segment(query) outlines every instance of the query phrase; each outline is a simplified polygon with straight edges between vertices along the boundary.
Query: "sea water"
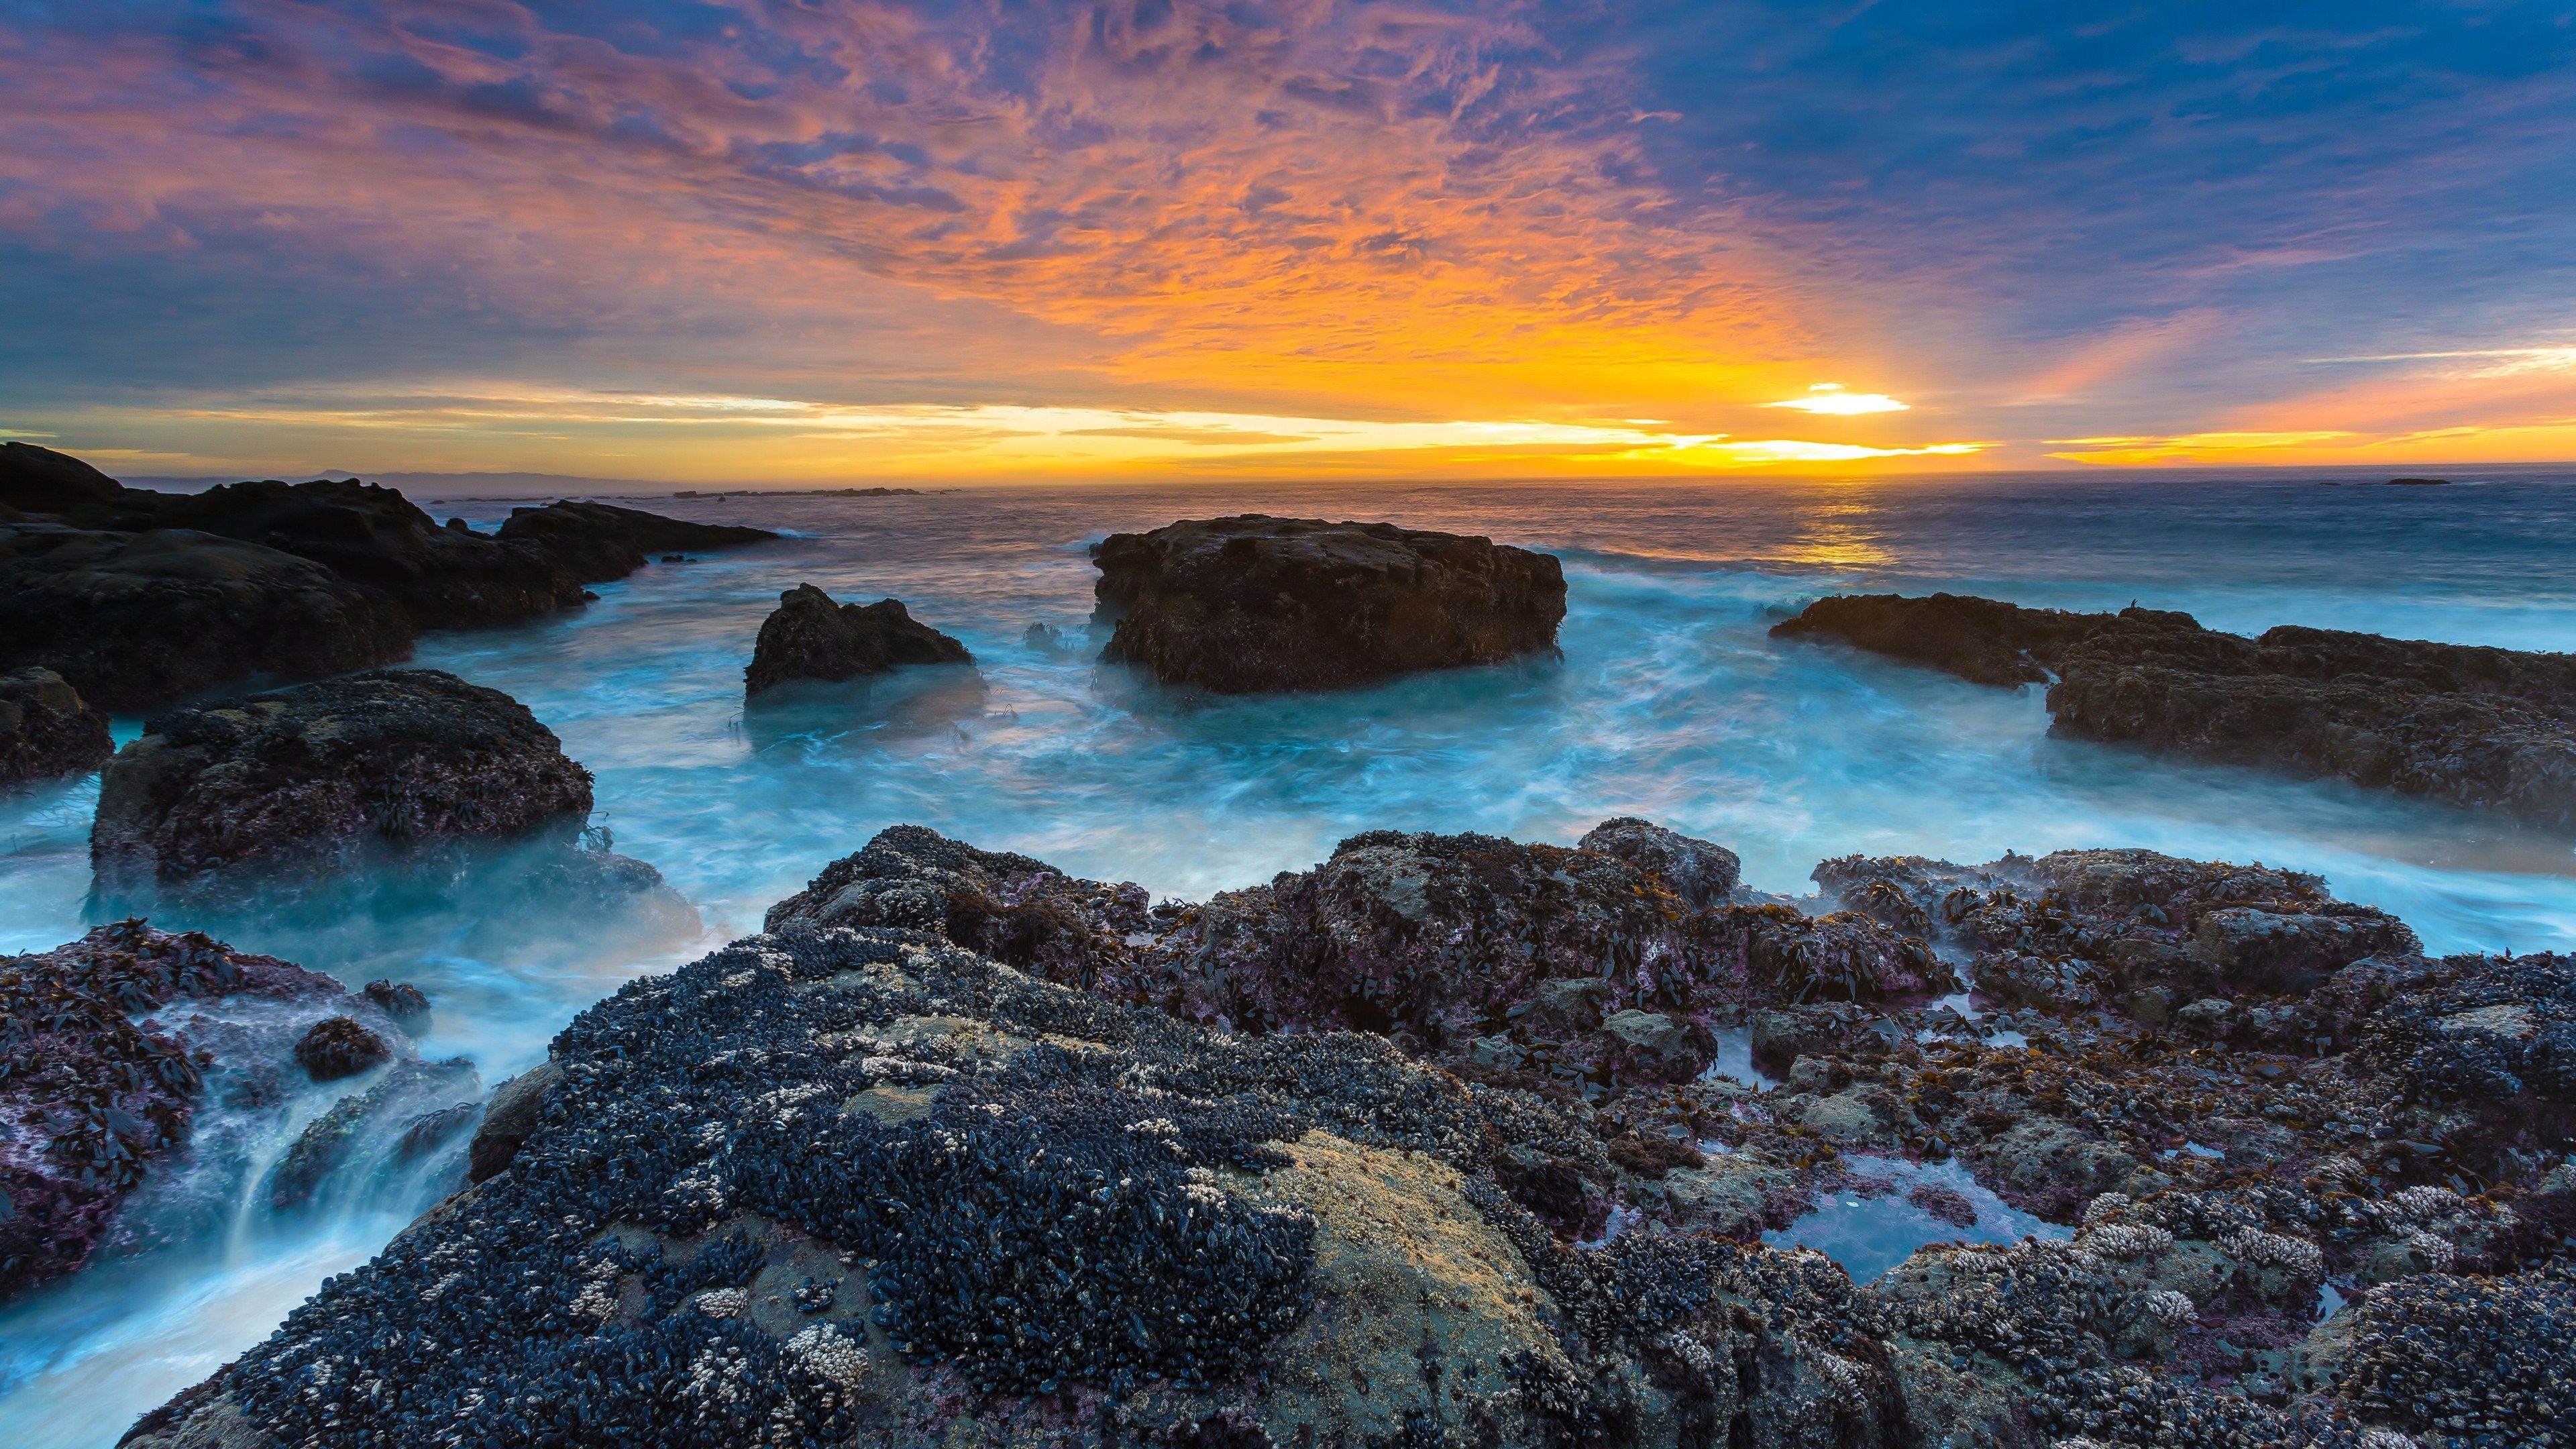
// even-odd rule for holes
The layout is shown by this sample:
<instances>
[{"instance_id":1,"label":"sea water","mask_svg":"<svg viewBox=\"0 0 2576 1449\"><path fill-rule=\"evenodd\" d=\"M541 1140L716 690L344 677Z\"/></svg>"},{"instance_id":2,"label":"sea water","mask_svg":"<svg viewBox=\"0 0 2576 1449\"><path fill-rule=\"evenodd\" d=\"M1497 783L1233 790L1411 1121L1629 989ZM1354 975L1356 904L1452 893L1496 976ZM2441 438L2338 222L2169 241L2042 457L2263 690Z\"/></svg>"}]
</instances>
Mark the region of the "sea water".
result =
<instances>
[{"instance_id":1,"label":"sea water","mask_svg":"<svg viewBox=\"0 0 2576 1449\"><path fill-rule=\"evenodd\" d=\"M634 975L667 969L759 924L764 909L889 824L917 821L971 842L1191 899L1310 865L1359 829L1471 830L1566 843L1607 815L1639 814L1737 850L1754 887L1803 895L1817 860L1842 853L1916 853L1969 862L2067 847L2127 845L2317 871L2340 896L2399 912L2436 952L2576 946L2576 861L2566 841L2419 801L2050 736L2039 690L1996 690L1842 649L1770 639L1769 626L1829 591L1947 589L2060 608L2177 608L2231 631L2293 623L2524 649L2576 650L2576 474L2486 469L2445 488L2358 487L2352 475L2045 477L1781 484L987 488L894 497L617 498L674 515L782 529L781 542L649 566L582 609L506 629L429 635L416 658L523 700L597 776L597 824L664 875L688 906L591 921L507 901L506 881L375 893L358 905L246 901L160 918L360 983L383 976L417 983L437 1007L420 1053L473 1058L487 1083L529 1066L572 1014ZM1334 696L1210 699L1096 665L1088 546L1108 532L1239 511L1370 519L1486 535L1558 554L1570 586L1561 657L1416 677ZM384 1175L299 1216L266 1213L256 1171L234 1164L212 1179L248 1183L239 1212L0 1309L0 1444L105 1445L146 1409L253 1343L327 1274L355 1265L450 1184L420 1172ZM857 602L892 596L972 649L976 667L912 670L744 707L741 670L777 593L802 581ZM47 950L95 923L84 850L95 779L0 795L0 950ZM201 1142L283 1145L208 1113ZM424 500L488 529L508 502ZM1910 1221L1841 1251L1879 1266ZM1031 623L1052 625L1070 650L1028 643Z\"/></svg>"}]
</instances>

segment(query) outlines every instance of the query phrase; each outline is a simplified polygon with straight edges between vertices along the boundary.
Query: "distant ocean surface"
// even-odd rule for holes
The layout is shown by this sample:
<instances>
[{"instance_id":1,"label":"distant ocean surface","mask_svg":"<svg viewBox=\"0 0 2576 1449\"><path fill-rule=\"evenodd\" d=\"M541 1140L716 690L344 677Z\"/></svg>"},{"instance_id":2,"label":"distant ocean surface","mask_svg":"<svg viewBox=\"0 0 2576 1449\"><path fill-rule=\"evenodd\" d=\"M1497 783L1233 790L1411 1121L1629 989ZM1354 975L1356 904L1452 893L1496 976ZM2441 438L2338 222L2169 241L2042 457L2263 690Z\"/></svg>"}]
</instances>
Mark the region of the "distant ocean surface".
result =
<instances>
[{"instance_id":1,"label":"distant ocean surface","mask_svg":"<svg viewBox=\"0 0 2576 1449\"><path fill-rule=\"evenodd\" d=\"M2532 650L2576 651L2576 469L2477 469L2442 488L2356 486L2350 473L2010 477L1837 483L985 488L900 497L615 498L680 516L779 528L787 542L648 567L583 609L507 630L430 635L416 660L509 692L531 707L597 775L598 821L695 904L700 924L601 930L490 915L469 897L315 916L253 903L191 924L359 983L385 975L419 984L438 1008L426 1056L471 1055L490 1082L533 1063L569 1016L619 983L758 928L762 910L885 826L904 822L1192 899L1308 866L1363 828L1482 832L1567 843L1605 816L1635 813L1738 850L1753 886L1804 895L1817 860L1854 851L1984 861L2008 851L2127 845L2317 871L2340 896L2397 911L2435 951L2576 948L2576 852L2496 820L2363 791L2049 737L2039 690L1998 691L1842 650L1770 640L1768 626L1825 592L1948 589L2054 608L2113 609L2135 601L2244 633L2288 623ZM1092 662L1090 543L1110 532L1245 510L1474 532L1559 555L1570 583L1561 658L1407 679L1350 695L1248 699L1186 697ZM106 1446L139 1414L252 1343L323 1276L361 1262L420 1207L417 1184L387 1183L381 1198L290 1221L246 1204L221 1231L102 1268L0 1313L0 1444ZM856 602L892 596L975 651L978 670L916 671L745 714L741 670L778 592L804 581ZM0 950L46 950L86 930L91 781L0 798ZM488 528L510 504L438 501L423 505ZM1031 623L1051 624L1082 646L1062 655L1023 642Z\"/></svg>"}]
</instances>

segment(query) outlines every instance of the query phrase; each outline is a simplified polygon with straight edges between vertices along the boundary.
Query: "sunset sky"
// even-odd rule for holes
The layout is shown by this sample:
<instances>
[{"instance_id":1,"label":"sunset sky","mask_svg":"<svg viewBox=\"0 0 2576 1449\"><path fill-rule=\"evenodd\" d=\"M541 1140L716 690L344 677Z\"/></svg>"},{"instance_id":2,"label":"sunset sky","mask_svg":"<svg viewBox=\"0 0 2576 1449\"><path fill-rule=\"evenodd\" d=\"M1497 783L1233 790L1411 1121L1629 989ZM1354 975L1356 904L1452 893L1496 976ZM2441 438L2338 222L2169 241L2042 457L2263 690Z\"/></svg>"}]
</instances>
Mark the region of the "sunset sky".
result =
<instances>
[{"instance_id":1,"label":"sunset sky","mask_svg":"<svg viewBox=\"0 0 2576 1449\"><path fill-rule=\"evenodd\" d=\"M1734 476L1775 471L2576 459L2576 14L2544 4L1438 4L893 5L824 0L0 1L0 429L134 476L523 471L696 483L1250 476Z\"/></svg>"}]
</instances>

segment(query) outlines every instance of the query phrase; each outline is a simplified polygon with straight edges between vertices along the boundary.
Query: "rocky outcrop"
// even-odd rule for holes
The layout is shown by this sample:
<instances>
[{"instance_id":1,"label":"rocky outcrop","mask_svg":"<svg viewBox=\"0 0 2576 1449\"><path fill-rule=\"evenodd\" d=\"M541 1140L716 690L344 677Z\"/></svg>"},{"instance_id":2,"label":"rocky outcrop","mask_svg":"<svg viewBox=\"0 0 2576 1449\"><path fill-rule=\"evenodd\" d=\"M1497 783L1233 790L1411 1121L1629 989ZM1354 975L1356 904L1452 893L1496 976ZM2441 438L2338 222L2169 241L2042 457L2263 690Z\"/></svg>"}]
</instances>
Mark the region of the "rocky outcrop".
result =
<instances>
[{"instance_id":1,"label":"rocky outcrop","mask_svg":"<svg viewBox=\"0 0 2576 1449\"><path fill-rule=\"evenodd\" d=\"M46 522L0 523L0 669L53 669L99 709L148 709L249 676L301 678L372 667L408 657L414 634L392 600L340 577L322 565L267 547L174 528L136 532L77 529Z\"/></svg>"},{"instance_id":2,"label":"rocky outcrop","mask_svg":"<svg viewBox=\"0 0 2576 1449\"><path fill-rule=\"evenodd\" d=\"M88 772L103 763L114 751L108 718L88 705L60 674L48 669L31 668L0 675L0 786Z\"/></svg>"},{"instance_id":3,"label":"rocky outcrop","mask_svg":"<svg viewBox=\"0 0 2576 1449\"><path fill-rule=\"evenodd\" d=\"M2357 923L2311 876L2117 850L1980 866L1848 858L1819 871L1834 898L1922 926L1953 952L2017 951L2202 983L2297 1026L2215 1045L2131 1014L2115 993L2000 1045L1952 1013L1872 1000L1761 1007L1756 1032L1798 1051L1778 1089L1607 1062L1555 1081L1439 1068L1433 1023L1497 968L1532 981L1503 1015L1696 1065L1689 1011L1630 996L1662 950L1624 956L1588 874L1680 912L1680 895L1621 855L1455 837L1362 836L1302 885L1345 903L1309 920L1388 945L1518 930L1517 951L1462 960L1464 983L1420 985L1394 1039L1313 1019L1236 1034L1107 997L1175 974L1194 912L904 826L774 909L768 931L593 1007L495 1104L475 1147L479 1185L439 1206L364 1270L333 1280L262 1346L137 1426L135 1444L399 1441L473 1403L483 1432L513 1442L1088 1443L1885 1446L2437 1445L2570 1443L2564 1380L2576 1234L2576 958L2423 958L2384 916L2376 954L2329 968L2353 934L2298 927L2323 974L2227 957L2200 929L2229 911ZM1842 1213L1882 1201L1961 1233L1984 1230L1990 1189L2059 1223L2059 1240L1929 1245L1864 1287L1822 1254L1757 1243L1832 1192ZM1058 986L956 944L962 935L1092 985ZM1975 1198L1916 1166L1955 1159L1974 1169ZM1584 949L1613 970L1559 976L1540 966ZM1274 939L1311 928L1271 905Z\"/></svg>"},{"instance_id":4,"label":"rocky outcrop","mask_svg":"<svg viewBox=\"0 0 2576 1449\"><path fill-rule=\"evenodd\" d=\"M558 738L509 696L432 670L380 670L160 716L108 764L90 846L101 891L188 890L244 865L323 873L345 867L371 850L459 839L503 839L549 828L567 835L579 829L591 804L591 776L563 754Z\"/></svg>"},{"instance_id":5,"label":"rocky outcrop","mask_svg":"<svg viewBox=\"0 0 2576 1449\"><path fill-rule=\"evenodd\" d=\"M2497 809L2547 829L2576 830L2576 655L2523 653L2291 627L2275 628L2252 640L2199 628L2184 616L2126 611L2112 624L2069 647L2047 698L2059 732L2221 761L2275 767L2464 806Z\"/></svg>"},{"instance_id":6,"label":"rocky outcrop","mask_svg":"<svg viewBox=\"0 0 2576 1449\"><path fill-rule=\"evenodd\" d=\"M1532 1100L1462 1084L1358 1035L1312 1034L1244 1043L1038 981L916 932L798 927L740 943L674 975L636 983L574 1022L552 1049L561 1076L506 1169L432 1212L362 1271L334 1279L271 1338L140 1426L130 1444L177 1445L228 1435L329 1445L404 1438L473 1404L483 1431L512 1442L732 1444L773 1434L820 1442L1033 1442L1051 1434L1168 1444L1344 1444L1466 1435L1497 1447L1570 1443L1588 1423L1643 1423L1645 1443L1742 1428L1734 1442L1892 1444L1902 1430L1864 1338L1867 1307L1828 1263L1724 1243L1629 1237L1583 1252L1555 1240L1498 1185L1497 1143L1544 1144L1582 1135L1575 1122Z\"/></svg>"},{"instance_id":7,"label":"rocky outcrop","mask_svg":"<svg viewBox=\"0 0 2576 1449\"><path fill-rule=\"evenodd\" d=\"M793 679L837 681L886 671L907 664L972 663L972 656L960 642L911 618L901 601L889 598L871 605L837 604L822 589L806 583L780 594L781 604L761 625L752 660L745 672L747 695L757 695Z\"/></svg>"},{"instance_id":8,"label":"rocky outcrop","mask_svg":"<svg viewBox=\"0 0 2576 1449\"><path fill-rule=\"evenodd\" d=\"M417 630L509 622L582 602L584 581L622 576L643 547L713 548L770 536L763 531L699 525L605 505L559 504L498 539L453 522L443 529L396 490L347 480L243 482L185 495L126 488L74 458L19 442L0 452L0 669L36 665L56 669L96 703L111 709L147 708L250 676L311 677L405 658Z\"/></svg>"},{"instance_id":9,"label":"rocky outcrop","mask_svg":"<svg viewBox=\"0 0 2576 1449\"><path fill-rule=\"evenodd\" d=\"M1100 613L1116 627L1100 658L1146 666L1160 681L1231 693L1344 688L1414 671L1487 664L1553 647L1566 600L1561 568L1553 557L1470 537L1396 527L1244 515L1175 523L1143 534L1113 534L1094 547Z\"/></svg>"},{"instance_id":10,"label":"rocky outcrop","mask_svg":"<svg viewBox=\"0 0 2576 1449\"><path fill-rule=\"evenodd\" d=\"M0 1163L0 1297L83 1266L110 1229L120 1203L188 1141L215 1055L202 1043L150 1015L177 1002L255 996L308 1012L328 1012L349 999L337 982L271 957L236 952L198 933L172 935L129 921L95 929L79 941L44 953L0 959ZM283 1058L286 1037L272 1043Z\"/></svg>"},{"instance_id":11,"label":"rocky outcrop","mask_svg":"<svg viewBox=\"0 0 2576 1449\"><path fill-rule=\"evenodd\" d=\"M600 582L623 578L644 565L649 557L669 553L720 549L773 540L779 535L767 530L736 525L710 524L670 518L647 511L587 501L561 500L541 507L515 507L495 535L503 543L531 542L565 564L578 582Z\"/></svg>"},{"instance_id":12,"label":"rocky outcrop","mask_svg":"<svg viewBox=\"0 0 2576 1449\"><path fill-rule=\"evenodd\" d=\"M1956 984L1926 945L1854 912L1812 916L1784 905L1736 903L1730 851L1624 818L1585 837L1623 851L1524 844L1494 837L1373 832L1343 841L1323 865L1197 905L1148 906L1141 888L1073 879L1031 858L978 851L916 826L891 829L770 912L769 923L893 925L929 931L1058 981L1246 1033L1353 1028L1387 1034L1416 1052L1497 1081L1543 1084L1687 1078L1709 1062L1715 1027L1737 1025L1754 1005L1811 999L1920 1000Z\"/></svg>"},{"instance_id":13,"label":"rocky outcrop","mask_svg":"<svg viewBox=\"0 0 2576 1449\"><path fill-rule=\"evenodd\" d=\"M1822 599L1772 632L1789 637L1822 637L1944 669L1979 683L2012 685L2049 679L2047 705L2059 733L2360 784L2468 807L2498 810L2545 828L2576 831L2576 655L2531 653L2284 626L2252 639L2204 629L2187 614L2129 608L2112 615L2025 609L1982 599L1935 594L1926 598L1855 596Z\"/></svg>"},{"instance_id":14,"label":"rocky outcrop","mask_svg":"<svg viewBox=\"0 0 2576 1449\"><path fill-rule=\"evenodd\" d=\"M2113 616L2027 608L1977 597L1938 593L1917 599L1893 595L1850 595L1821 598L1770 631L1776 637L1833 641L1889 657L1938 668L1976 683L2005 686L2047 681L2067 645L2108 621Z\"/></svg>"}]
</instances>

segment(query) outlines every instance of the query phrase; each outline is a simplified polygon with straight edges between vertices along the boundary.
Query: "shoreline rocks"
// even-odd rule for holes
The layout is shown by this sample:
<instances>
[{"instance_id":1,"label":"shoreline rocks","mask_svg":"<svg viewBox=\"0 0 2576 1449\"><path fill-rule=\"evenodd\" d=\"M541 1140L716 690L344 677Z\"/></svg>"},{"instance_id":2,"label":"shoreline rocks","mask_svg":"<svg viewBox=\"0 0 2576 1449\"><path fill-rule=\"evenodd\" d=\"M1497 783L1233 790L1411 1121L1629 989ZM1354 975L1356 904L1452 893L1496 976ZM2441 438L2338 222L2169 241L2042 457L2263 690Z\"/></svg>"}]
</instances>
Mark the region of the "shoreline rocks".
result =
<instances>
[{"instance_id":1,"label":"shoreline rocks","mask_svg":"<svg viewBox=\"0 0 2576 1449\"><path fill-rule=\"evenodd\" d=\"M745 677L746 696L756 696L791 680L837 681L884 672L908 664L972 664L973 657L960 642L911 618L901 601L889 598L870 605L840 604L815 585L801 584L780 594L780 606L763 621Z\"/></svg>"},{"instance_id":2,"label":"shoreline rocks","mask_svg":"<svg viewBox=\"0 0 2576 1449\"><path fill-rule=\"evenodd\" d=\"M90 844L101 892L189 890L210 885L219 875L248 865L324 873L344 867L366 850L469 838L502 839L544 830L577 831L592 804L590 774L563 755L558 738L509 696L434 670L379 670L252 696L228 704L161 715L106 766Z\"/></svg>"},{"instance_id":3,"label":"shoreline rocks","mask_svg":"<svg viewBox=\"0 0 2576 1449\"><path fill-rule=\"evenodd\" d=\"M1492 543L1489 539L1371 524L1245 516L1179 522L1145 533L1113 534L1094 547L1100 618L1116 622L1100 661L1143 665L1165 684L1193 684L1221 693L1340 689L1416 671L1496 663L1518 655L1553 650L1566 599L1561 568L1554 557Z\"/></svg>"},{"instance_id":4,"label":"shoreline rocks","mask_svg":"<svg viewBox=\"0 0 2576 1449\"><path fill-rule=\"evenodd\" d=\"M1825 598L1772 630L1782 637L1820 637L1942 669L1979 683L2012 685L2055 677L2046 694L2055 732L2231 763L2270 767L2467 807L2499 810L2543 829L2576 831L2576 656L2388 639L2372 635L2280 625L2253 639L2204 629L2188 615L2130 607L2115 614L2072 614L1947 595L1910 599L1890 595Z\"/></svg>"},{"instance_id":5,"label":"shoreline rocks","mask_svg":"<svg viewBox=\"0 0 2576 1449\"><path fill-rule=\"evenodd\" d=\"M60 674L48 669L31 668L0 675L0 786L85 773L98 767L115 752L107 717L89 706Z\"/></svg>"}]
</instances>

